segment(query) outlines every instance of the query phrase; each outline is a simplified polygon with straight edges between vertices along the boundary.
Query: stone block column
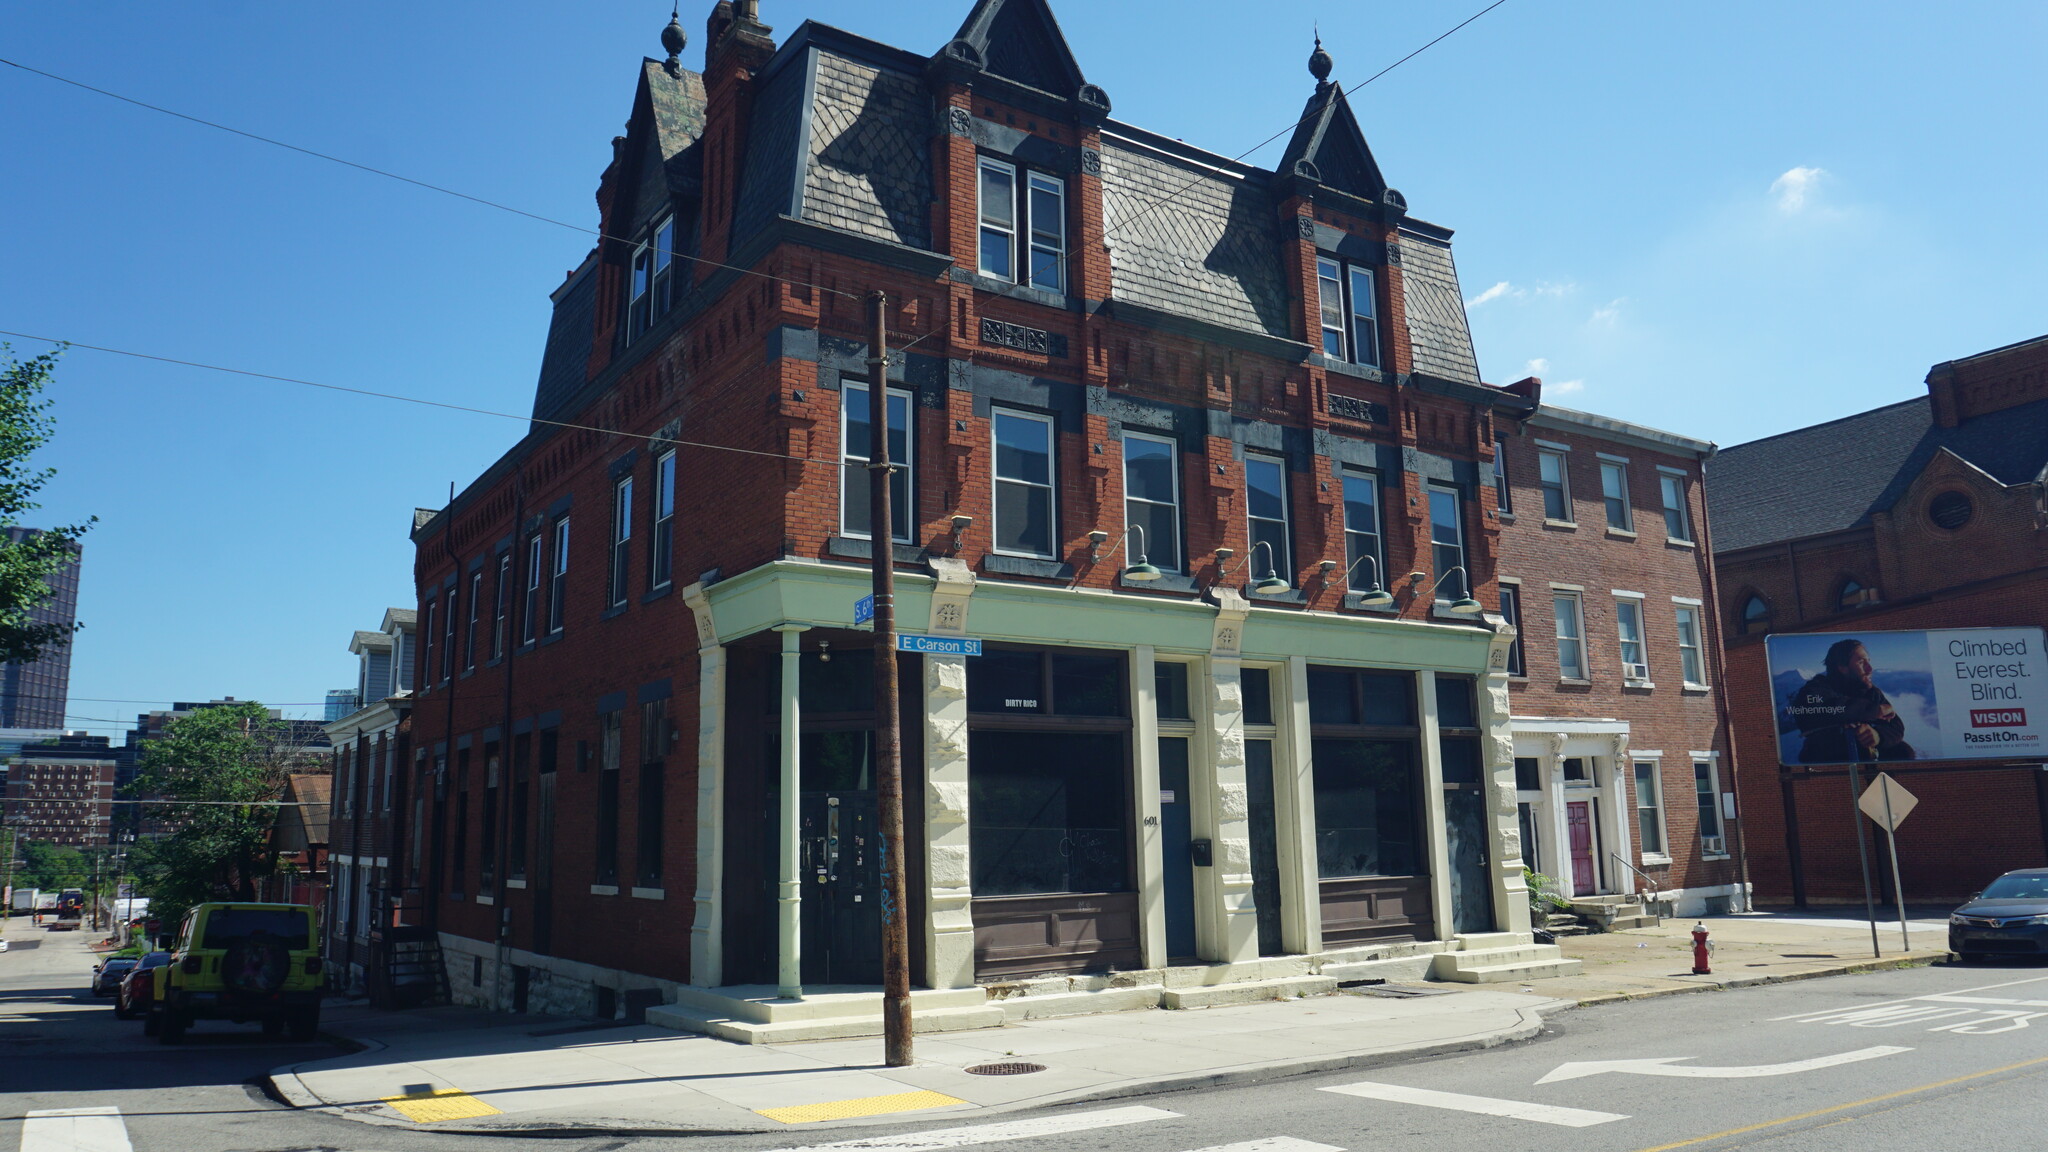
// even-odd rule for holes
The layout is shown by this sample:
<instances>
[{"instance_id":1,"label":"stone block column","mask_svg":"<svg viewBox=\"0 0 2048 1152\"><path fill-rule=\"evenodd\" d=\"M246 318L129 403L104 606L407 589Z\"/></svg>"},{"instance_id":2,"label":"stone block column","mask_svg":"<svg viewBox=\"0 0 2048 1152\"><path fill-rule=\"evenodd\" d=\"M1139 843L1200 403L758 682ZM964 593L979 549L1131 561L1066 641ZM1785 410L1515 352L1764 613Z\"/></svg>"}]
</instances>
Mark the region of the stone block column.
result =
<instances>
[{"instance_id":1,"label":"stone block column","mask_svg":"<svg viewBox=\"0 0 2048 1152\"><path fill-rule=\"evenodd\" d=\"M685 589L682 596L694 615L699 645L696 842L696 884L690 942L690 983L713 988L723 983L722 962L723 808L726 684L726 654L718 636L713 613L704 585L696 582Z\"/></svg>"},{"instance_id":2,"label":"stone block column","mask_svg":"<svg viewBox=\"0 0 2048 1152\"><path fill-rule=\"evenodd\" d=\"M934 989L971 987L975 981L971 875L967 687L969 657L928 655L923 657L923 743L925 774L924 807L927 888L925 894L925 984ZM975 577L963 562L946 557L929 561L936 577L929 626L934 635L965 635Z\"/></svg>"},{"instance_id":3,"label":"stone block column","mask_svg":"<svg viewBox=\"0 0 2048 1152\"><path fill-rule=\"evenodd\" d=\"M1204 959L1215 961L1249 961L1258 959L1257 911L1253 891L1241 665L1243 631L1250 602L1234 590L1217 587L1218 616L1214 627L1207 680L1210 723L1207 779L1193 789L1208 802L1196 808L1196 836L1211 839L1213 864L1209 883L1196 889L1206 906L1197 924L1207 930L1200 942Z\"/></svg>"},{"instance_id":4,"label":"stone block column","mask_svg":"<svg viewBox=\"0 0 2048 1152\"><path fill-rule=\"evenodd\" d=\"M1507 669L1509 652L1517 632L1510 624L1498 623L1489 647L1486 669L1477 686L1478 722L1481 729L1482 773L1488 785L1493 891L1496 925L1501 932L1530 933L1532 924L1527 888L1523 878L1524 848L1521 842Z\"/></svg>"}]
</instances>

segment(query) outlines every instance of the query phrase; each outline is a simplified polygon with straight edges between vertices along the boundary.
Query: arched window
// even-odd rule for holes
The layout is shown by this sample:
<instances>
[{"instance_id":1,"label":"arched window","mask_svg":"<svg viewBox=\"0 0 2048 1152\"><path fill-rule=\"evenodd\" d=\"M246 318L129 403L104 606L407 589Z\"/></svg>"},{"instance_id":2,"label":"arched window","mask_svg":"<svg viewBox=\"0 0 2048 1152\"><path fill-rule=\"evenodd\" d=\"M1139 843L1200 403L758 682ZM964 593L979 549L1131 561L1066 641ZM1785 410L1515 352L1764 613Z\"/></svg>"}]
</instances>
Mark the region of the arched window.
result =
<instances>
[{"instance_id":1,"label":"arched window","mask_svg":"<svg viewBox=\"0 0 2048 1152\"><path fill-rule=\"evenodd\" d=\"M1860 606L1867 600L1867 590L1854 577L1846 578L1838 591L1837 606L1838 611L1847 611Z\"/></svg>"},{"instance_id":2,"label":"arched window","mask_svg":"<svg viewBox=\"0 0 2048 1152\"><path fill-rule=\"evenodd\" d=\"M1760 595L1751 594L1743 604L1740 616L1740 633L1745 634L1761 633L1769 629L1771 610L1769 605Z\"/></svg>"}]
</instances>

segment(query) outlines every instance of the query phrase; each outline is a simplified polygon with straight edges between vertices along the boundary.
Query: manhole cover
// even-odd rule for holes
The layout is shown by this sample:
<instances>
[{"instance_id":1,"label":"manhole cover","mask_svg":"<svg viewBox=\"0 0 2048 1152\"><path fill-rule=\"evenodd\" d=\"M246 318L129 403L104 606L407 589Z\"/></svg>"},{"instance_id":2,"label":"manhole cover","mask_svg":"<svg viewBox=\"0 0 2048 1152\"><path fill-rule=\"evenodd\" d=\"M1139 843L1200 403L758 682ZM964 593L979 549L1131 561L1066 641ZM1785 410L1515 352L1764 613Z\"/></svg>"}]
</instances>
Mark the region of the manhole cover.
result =
<instances>
[{"instance_id":1,"label":"manhole cover","mask_svg":"<svg viewBox=\"0 0 2048 1152\"><path fill-rule=\"evenodd\" d=\"M1045 1065L1026 1062L1004 1062L972 1066L965 1069L968 1074L988 1076L1003 1076L1027 1074L1045 1071Z\"/></svg>"},{"instance_id":2,"label":"manhole cover","mask_svg":"<svg viewBox=\"0 0 2048 1152\"><path fill-rule=\"evenodd\" d=\"M1365 995L1389 998L1409 998L1446 995L1452 990L1388 984L1371 985L1347 988L1346 991Z\"/></svg>"}]
</instances>

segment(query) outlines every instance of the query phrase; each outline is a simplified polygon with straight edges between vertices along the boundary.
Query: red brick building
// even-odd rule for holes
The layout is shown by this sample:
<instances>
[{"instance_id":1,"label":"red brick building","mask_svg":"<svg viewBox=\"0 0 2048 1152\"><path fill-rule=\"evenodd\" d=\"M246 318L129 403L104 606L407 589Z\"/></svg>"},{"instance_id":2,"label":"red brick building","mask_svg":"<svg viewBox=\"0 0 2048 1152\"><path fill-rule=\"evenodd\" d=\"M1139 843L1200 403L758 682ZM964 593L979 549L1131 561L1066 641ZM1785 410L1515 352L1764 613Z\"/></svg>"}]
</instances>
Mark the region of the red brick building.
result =
<instances>
[{"instance_id":1,"label":"red brick building","mask_svg":"<svg viewBox=\"0 0 2048 1152\"><path fill-rule=\"evenodd\" d=\"M1657 522L1660 465L1682 472L1687 514L1698 519L1698 443L1578 414L1543 415L1533 395L1480 382L1446 229L1417 219L1385 179L1319 46L1301 124L1272 171L1116 121L1040 0L982 0L930 56L807 22L778 44L751 2L713 6L703 75L682 68L679 24L640 70L629 123L597 192L604 240L558 289L529 434L414 531L419 608L409 765L376 864L436 932L459 1000L602 1015L664 1002L657 1018L726 1035L794 1035L824 1017L874 1013L873 996L806 997L804 986L872 986L880 961L868 632L854 623L876 534L889 539L903 631L984 640L983 654L905 656L903 674L912 973L922 1007L962 1026L1011 1016L1314 990L1373 975L1505 980L1570 966L1531 941L1515 766L1526 708L1559 791L1546 830L1569 818L1572 759L1598 761L1603 846L1634 844L1634 760L1656 764L1669 862L1633 845L1624 858L1703 901L1731 896L1733 875L1694 825L1692 759L1726 753L1712 693L1681 684L1675 607L1712 607L1698 553L1656 533L1599 539L1498 516L1494 445L1569 440L1589 471L1598 452L1629 456L1642 517ZM1523 682L1511 688L1512 629L1494 614L1506 576L1587 588L1586 675L1559 676L1547 623L1530 629ZM886 386L898 517L875 526L865 499L868 389ZM1612 589L1639 592L1654 686L1626 682L1615 659ZM870 379L863 303L884 291L892 355L885 382ZM1535 455L1509 448L1510 493L1538 503ZM1594 891L1628 890L1623 874L1596 857Z\"/></svg>"},{"instance_id":2,"label":"red brick building","mask_svg":"<svg viewBox=\"0 0 2048 1152\"><path fill-rule=\"evenodd\" d=\"M7 773L5 801L0 816L25 841L40 841L71 847L99 847L111 843L116 761L107 738L69 732L58 739L24 747Z\"/></svg>"},{"instance_id":3,"label":"red brick building","mask_svg":"<svg viewBox=\"0 0 2048 1152\"><path fill-rule=\"evenodd\" d=\"M383 1002L392 1002L391 973L394 950L410 955L411 938L422 935L427 902L421 886L417 851L409 857L402 851L406 837L419 827L427 800L411 789L410 705L417 623L413 609L387 608L378 630L356 630L348 647L359 663L356 692L359 708L323 727L333 750L329 806L320 813L324 853L325 956L330 980L345 992L369 992Z\"/></svg>"},{"instance_id":4,"label":"red brick building","mask_svg":"<svg viewBox=\"0 0 2048 1152\"><path fill-rule=\"evenodd\" d=\"M1801 904L1861 902L1863 890L1845 768L1779 764L1775 717L1786 686L1771 684L1763 642L1766 633L1846 633L1982 627L2039 627L2048 621L2048 514L2043 495L2048 473L2048 336L1936 365L1926 374L1927 395L1724 450L1711 464L1712 500L1731 701L1743 763L1740 785L1750 834L1750 868L1760 900ZM1921 803L1898 833L1899 860L1907 899L1937 901L1965 898L2004 870L2048 863L2048 774L2038 762L1987 761L1883 764ZM1872 874L1889 893L1889 864L1878 866L1881 837L1871 828Z\"/></svg>"},{"instance_id":5,"label":"red brick building","mask_svg":"<svg viewBox=\"0 0 2048 1152\"><path fill-rule=\"evenodd\" d=\"M1664 915L1690 916L1741 908L1746 904L1737 858L1742 844L1734 820L1734 765L1722 688L1702 466L1715 452L1712 444L1604 417L1546 405L1499 445L1501 609L1520 630L1511 655L1510 684L1517 792L1525 860L1569 896L1640 895Z\"/></svg>"}]
</instances>

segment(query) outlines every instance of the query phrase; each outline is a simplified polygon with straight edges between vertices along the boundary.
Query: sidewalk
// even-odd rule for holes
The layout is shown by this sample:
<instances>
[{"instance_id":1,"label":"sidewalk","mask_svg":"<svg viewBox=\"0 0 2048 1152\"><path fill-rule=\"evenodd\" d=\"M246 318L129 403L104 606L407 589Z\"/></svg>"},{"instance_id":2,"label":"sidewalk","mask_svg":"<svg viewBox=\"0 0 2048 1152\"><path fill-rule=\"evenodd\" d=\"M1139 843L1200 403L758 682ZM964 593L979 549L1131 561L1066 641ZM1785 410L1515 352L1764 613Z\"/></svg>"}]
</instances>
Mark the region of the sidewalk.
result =
<instances>
[{"instance_id":1,"label":"sidewalk","mask_svg":"<svg viewBox=\"0 0 2048 1152\"><path fill-rule=\"evenodd\" d=\"M364 1046L356 1054L275 1070L271 1082L286 1101L367 1122L445 1131L646 1134L749 1132L821 1127L868 1118L944 1117L1242 1082L1492 1046L1536 1036L1548 1014L1587 1004L1835 974L1903 963L1925 963L1945 954L1945 925L1911 923L1918 951L1900 955L1896 924L1884 938L1885 959L1872 960L1868 926L1860 921L1754 916L1707 920L1717 945L1713 976L1691 976L1691 922L1562 941L1568 956L1586 961L1584 974L1514 985L1425 984L1354 989L1315 998L1183 1011L1157 1010L1036 1020L985 1030L918 1037L914 1068L883 1068L880 1039L743 1046L642 1025L600 1024L441 1007L397 1014L335 1004L327 1014L327 1031ZM1016 1074L972 1074L967 1068L1024 1064Z\"/></svg>"}]
</instances>

